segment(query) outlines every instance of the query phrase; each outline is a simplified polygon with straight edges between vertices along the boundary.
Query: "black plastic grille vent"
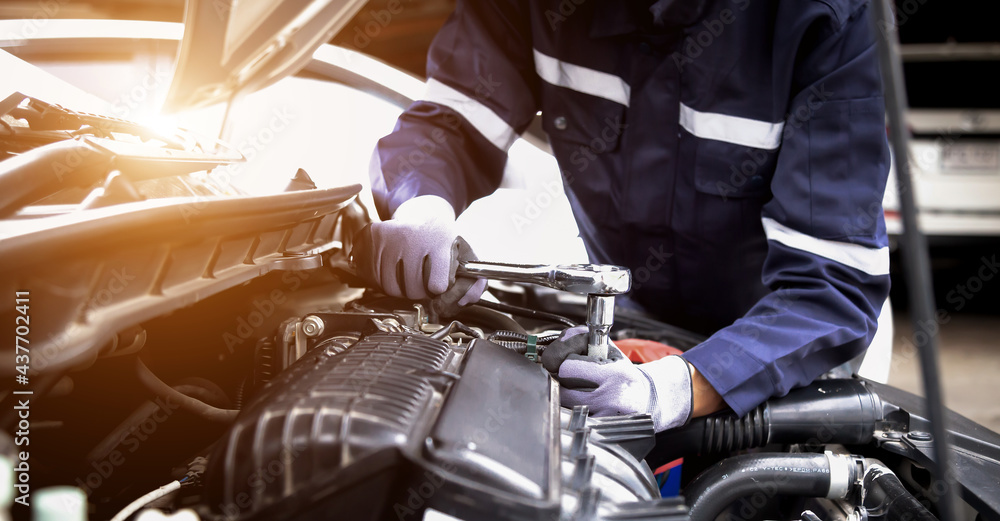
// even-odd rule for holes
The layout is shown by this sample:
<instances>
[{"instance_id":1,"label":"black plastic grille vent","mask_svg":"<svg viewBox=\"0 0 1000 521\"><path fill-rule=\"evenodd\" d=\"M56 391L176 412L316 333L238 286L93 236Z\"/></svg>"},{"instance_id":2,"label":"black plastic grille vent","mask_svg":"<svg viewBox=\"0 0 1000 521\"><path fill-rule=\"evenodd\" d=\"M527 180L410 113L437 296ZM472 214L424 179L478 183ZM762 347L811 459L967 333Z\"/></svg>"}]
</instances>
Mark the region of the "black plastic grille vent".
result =
<instances>
[{"instance_id":1,"label":"black plastic grille vent","mask_svg":"<svg viewBox=\"0 0 1000 521\"><path fill-rule=\"evenodd\" d=\"M422 335L377 334L366 337L342 355L328 355L322 350L309 354L263 388L232 427L225 442L221 443L212 458L209 496L228 518L238 518L249 512L258 512L291 496L304 492L358 461L409 442L412 432L434 391L430 380L439 375L448 361L450 348L445 344Z\"/></svg>"}]
</instances>

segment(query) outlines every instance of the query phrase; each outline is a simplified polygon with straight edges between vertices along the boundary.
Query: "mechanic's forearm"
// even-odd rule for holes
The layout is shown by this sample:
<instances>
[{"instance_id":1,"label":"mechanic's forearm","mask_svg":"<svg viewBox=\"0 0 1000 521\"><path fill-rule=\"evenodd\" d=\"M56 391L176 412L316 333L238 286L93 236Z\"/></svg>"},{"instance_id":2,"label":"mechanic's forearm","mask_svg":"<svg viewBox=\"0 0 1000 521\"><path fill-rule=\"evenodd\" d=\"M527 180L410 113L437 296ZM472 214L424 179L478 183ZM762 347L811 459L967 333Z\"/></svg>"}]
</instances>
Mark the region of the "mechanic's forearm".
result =
<instances>
[{"instance_id":1,"label":"mechanic's forearm","mask_svg":"<svg viewBox=\"0 0 1000 521\"><path fill-rule=\"evenodd\" d=\"M722 397L707 380L694 366L689 363L688 365L691 372L692 382L692 417L698 417L707 415L727 407Z\"/></svg>"}]
</instances>

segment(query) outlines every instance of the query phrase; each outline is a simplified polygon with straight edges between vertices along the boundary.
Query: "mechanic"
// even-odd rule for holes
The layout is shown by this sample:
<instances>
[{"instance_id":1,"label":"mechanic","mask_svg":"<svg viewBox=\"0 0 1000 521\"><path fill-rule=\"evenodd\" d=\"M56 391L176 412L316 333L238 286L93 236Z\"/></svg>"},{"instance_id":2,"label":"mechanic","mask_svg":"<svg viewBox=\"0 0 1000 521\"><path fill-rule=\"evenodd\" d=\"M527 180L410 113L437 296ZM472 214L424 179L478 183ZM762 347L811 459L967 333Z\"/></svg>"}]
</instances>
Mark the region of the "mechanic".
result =
<instances>
[{"instance_id":1,"label":"mechanic","mask_svg":"<svg viewBox=\"0 0 1000 521\"><path fill-rule=\"evenodd\" d=\"M591 262L627 266L638 283L630 298L656 318L712 336L684 354L634 366L615 349L607 360L587 358L585 329L572 328L546 350L542 363L561 381L563 405L587 404L595 415L650 413L658 432L727 406L741 416L771 396L780 396L862 353L874 337L877 317L890 289L887 241L881 205L888 172L884 109L875 43L864 0L461 0L429 50L427 95L402 113L393 132L379 141L371 164L374 195L382 221L368 229L371 251L367 268L389 295L466 304L478 300L486 281L456 280L453 253L474 258L464 241L456 241L455 215L499 187L508 149L541 109L542 123L563 173L565 188Z\"/></svg>"}]
</instances>

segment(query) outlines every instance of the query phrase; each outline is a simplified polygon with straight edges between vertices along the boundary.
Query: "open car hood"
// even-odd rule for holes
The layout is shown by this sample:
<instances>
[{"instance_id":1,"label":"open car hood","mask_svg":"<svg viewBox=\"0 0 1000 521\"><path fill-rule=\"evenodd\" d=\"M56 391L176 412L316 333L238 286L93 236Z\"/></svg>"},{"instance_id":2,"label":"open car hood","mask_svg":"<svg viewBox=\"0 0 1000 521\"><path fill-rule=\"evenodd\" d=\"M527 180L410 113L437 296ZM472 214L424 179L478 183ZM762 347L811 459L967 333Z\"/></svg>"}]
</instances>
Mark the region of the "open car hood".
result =
<instances>
[{"instance_id":1,"label":"open car hood","mask_svg":"<svg viewBox=\"0 0 1000 521\"><path fill-rule=\"evenodd\" d=\"M299 70L310 58L314 50L335 35L366 2L362 0L187 0L184 25L185 29L173 80L163 109L171 112L226 101L239 93L262 87Z\"/></svg>"}]
</instances>

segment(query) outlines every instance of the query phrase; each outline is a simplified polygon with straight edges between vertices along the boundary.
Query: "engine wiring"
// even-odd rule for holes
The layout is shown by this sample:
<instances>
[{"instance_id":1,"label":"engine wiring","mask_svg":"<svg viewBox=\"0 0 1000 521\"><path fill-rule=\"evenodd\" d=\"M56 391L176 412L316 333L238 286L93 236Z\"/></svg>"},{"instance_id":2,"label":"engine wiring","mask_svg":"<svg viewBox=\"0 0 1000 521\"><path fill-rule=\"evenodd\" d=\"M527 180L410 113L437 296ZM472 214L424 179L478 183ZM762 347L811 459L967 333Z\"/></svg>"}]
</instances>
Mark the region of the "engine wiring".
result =
<instances>
[{"instance_id":1,"label":"engine wiring","mask_svg":"<svg viewBox=\"0 0 1000 521\"><path fill-rule=\"evenodd\" d=\"M475 330L456 320L453 320L446 326L431 335L431 339L440 340L455 332L460 332L471 336L475 338L483 338L483 334L480 332Z\"/></svg>"},{"instance_id":2,"label":"engine wiring","mask_svg":"<svg viewBox=\"0 0 1000 521\"><path fill-rule=\"evenodd\" d=\"M177 480L171 482L141 496L128 505L112 518L111 521L125 521L131 516L142 508L150 503L167 495L181 488L184 483L189 480L189 476L185 476L183 479Z\"/></svg>"}]
</instances>

